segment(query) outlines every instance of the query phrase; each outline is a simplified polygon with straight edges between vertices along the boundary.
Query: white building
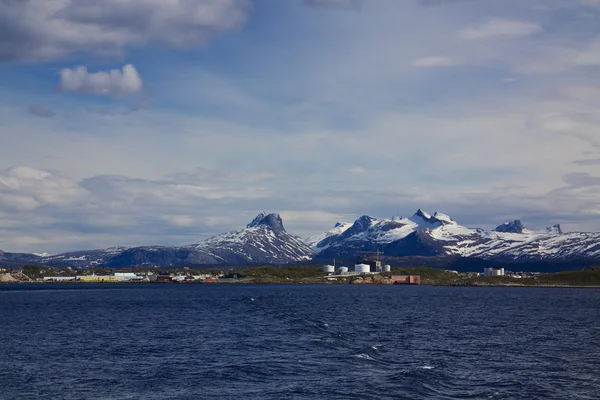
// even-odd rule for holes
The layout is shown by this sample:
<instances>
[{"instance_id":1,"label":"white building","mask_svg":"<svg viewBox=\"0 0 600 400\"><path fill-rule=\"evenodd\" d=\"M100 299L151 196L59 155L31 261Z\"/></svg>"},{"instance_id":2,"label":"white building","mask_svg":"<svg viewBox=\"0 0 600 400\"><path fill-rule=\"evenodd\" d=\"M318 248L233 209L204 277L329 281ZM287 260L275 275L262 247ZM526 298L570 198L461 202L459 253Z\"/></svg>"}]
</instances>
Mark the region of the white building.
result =
<instances>
[{"instance_id":1,"label":"white building","mask_svg":"<svg viewBox=\"0 0 600 400\"><path fill-rule=\"evenodd\" d=\"M338 269L338 274L340 275L344 275L348 274L349 270L348 271L348 267L345 267L343 266Z\"/></svg>"},{"instance_id":2,"label":"white building","mask_svg":"<svg viewBox=\"0 0 600 400\"><path fill-rule=\"evenodd\" d=\"M356 264L355 267L355 272L358 273L370 273L370 265L368 264Z\"/></svg>"},{"instance_id":3,"label":"white building","mask_svg":"<svg viewBox=\"0 0 600 400\"><path fill-rule=\"evenodd\" d=\"M115 272L114 275L118 281L126 281L139 280L143 280L143 276L139 276L132 272Z\"/></svg>"},{"instance_id":4,"label":"white building","mask_svg":"<svg viewBox=\"0 0 600 400\"><path fill-rule=\"evenodd\" d=\"M503 276L505 275L505 271L504 268L498 267L488 267L484 268L484 276Z\"/></svg>"},{"instance_id":5,"label":"white building","mask_svg":"<svg viewBox=\"0 0 600 400\"><path fill-rule=\"evenodd\" d=\"M323 268L323 273L327 275L331 275L332 274L335 272L335 266L331 265L324 265Z\"/></svg>"}]
</instances>

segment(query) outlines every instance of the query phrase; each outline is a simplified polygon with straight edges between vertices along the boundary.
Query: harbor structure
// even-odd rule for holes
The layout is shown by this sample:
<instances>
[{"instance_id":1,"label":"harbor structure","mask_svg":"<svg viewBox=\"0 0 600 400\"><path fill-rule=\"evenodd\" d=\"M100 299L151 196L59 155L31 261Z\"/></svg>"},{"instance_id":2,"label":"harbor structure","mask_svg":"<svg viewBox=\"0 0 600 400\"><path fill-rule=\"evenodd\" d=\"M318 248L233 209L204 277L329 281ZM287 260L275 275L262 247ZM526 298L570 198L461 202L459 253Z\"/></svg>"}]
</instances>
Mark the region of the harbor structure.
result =
<instances>
[{"instance_id":1,"label":"harbor structure","mask_svg":"<svg viewBox=\"0 0 600 400\"><path fill-rule=\"evenodd\" d=\"M144 279L144 277L143 276L139 276L133 272L114 272L114 274L113 274L118 281L140 281Z\"/></svg>"},{"instance_id":2,"label":"harbor structure","mask_svg":"<svg viewBox=\"0 0 600 400\"><path fill-rule=\"evenodd\" d=\"M326 275L332 275L335 271L335 266L333 265L324 265L323 268L323 273Z\"/></svg>"},{"instance_id":3,"label":"harbor structure","mask_svg":"<svg viewBox=\"0 0 600 400\"><path fill-rule=\"evenodd\" d=\"M372 272L370 270L371 266L368 264L356 264L354 269L356 273L368 273Z\"/></svg>"},{"instance_id":4,"label":"harbor structure","mask_svg":"<svg viewBox=\"0 0 600 400\"><path fill-rule=\"evenodd\" d=\"M70 281L76 281L78 277L74 276L45 276L44 278L43 276L43 281L51 281L56 282L63 281L61 282Z\"/></svg>"},{"instance_id":5,"label":"harbor structure","mask_svg":"<svg viewBox=\"0 0 600 400\"><path fill-rule=\"evenodd\" d=\"M77 281L86 282L118 282L119 280L113 275L98 275L92 274L94 275L83 275L77 276Z\"/></svg>"},{"instance_id":6,"label":"harbor structure","mask_svg":"<svg viewBox=\"0 0 600 400\"><path fill-rule=\"evenodd\" d=\"M484 276L505 276L505 269L502 267L488 267L484 268Z\"/></svg>"}]
</instances>

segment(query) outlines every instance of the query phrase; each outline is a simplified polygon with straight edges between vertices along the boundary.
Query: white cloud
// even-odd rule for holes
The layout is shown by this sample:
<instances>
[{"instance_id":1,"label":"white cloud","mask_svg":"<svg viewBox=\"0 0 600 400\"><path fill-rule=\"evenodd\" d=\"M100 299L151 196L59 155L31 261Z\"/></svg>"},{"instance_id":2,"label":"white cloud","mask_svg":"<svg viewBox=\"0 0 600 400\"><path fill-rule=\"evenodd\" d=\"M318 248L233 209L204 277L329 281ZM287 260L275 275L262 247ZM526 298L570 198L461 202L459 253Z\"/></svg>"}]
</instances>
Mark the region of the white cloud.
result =
<instances>
[{"instance_id":1,"label":"white cloud","mask_svg":"<svg viewBox=\"0 0 600 400\"><path fill-rule=\"evenodd\" d=\"M43 0L21 1L1 0L0 5L0 59L12 59L43 60L63 58L74 52L90 52L98 54L121 54L126 48L151 43L159 43L169 47L186 49L203 45L214 35L239 28L245 22L249 4L249 0L195 0L191 1L157 0L104 0L100 2L85 0Z\"/></svg>"},{"instance_id":2,"label":"white cloud","mask_svg":"<svg viewBox=\"0 0 600 400\"><path fill-rule=\"evenodd\" d=\"M451 59L447 57L441 56L432 56L430 57L419 58L412 61L411 65L415 67L430 68L445 67L454 66L458 64Z\"/></svg>"},{"instance_id":3,"label":"white cloud","mask_svg":"<svg viewBox=\"0 0 600 400\"><path fill-rule=\"evenodd\" d=\"M459 37L465 39L483 39L491 37L516 37L529 36L541 32L542 28L540 24L526 21L496 18L487 21L478 25L472 26L464 29L459 33Z\"/></svg>"},{"instance_id":4,"label":"white cloud","mask_svg":"<svg viewBox=\"0 0 600 400\"><path fill-rule=\"evenodd\" d=\"M108 71L102 71L90 73L84 65L73 69L65 68L61 70L59 89L64 92L69 92L99 95L105 95L113 97L120 97L139 92L142 88L143 82L141 77L133 65L127 64L120 69L115 69Z\"/></svg>"}]
</instances>

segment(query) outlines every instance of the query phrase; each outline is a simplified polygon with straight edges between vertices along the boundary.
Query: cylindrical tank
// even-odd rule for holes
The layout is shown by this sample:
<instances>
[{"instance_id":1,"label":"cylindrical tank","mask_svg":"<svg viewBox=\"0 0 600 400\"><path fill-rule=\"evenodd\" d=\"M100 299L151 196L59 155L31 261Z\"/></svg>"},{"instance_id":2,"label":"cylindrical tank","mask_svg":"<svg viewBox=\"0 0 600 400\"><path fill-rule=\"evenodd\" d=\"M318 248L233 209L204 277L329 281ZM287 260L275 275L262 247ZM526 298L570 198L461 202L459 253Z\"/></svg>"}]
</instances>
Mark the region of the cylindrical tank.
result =
<instances>
[{"instance_id":1,"label":"cylindrical tank","mask_svg":"<svg viewBox=\"0 0 600 400\"><path fill-rule=\"evenodd\" d=\"M323 272L326 274L333 274L335 271L335 267L332 265L324 265L323 268Z\"/></svg>"},{"instance_id":2,"label":"cylindrical tank","mask_svg":"<svg viewBox=\"0 0 600 400\"><path fill-rule=\"evenodd\" d=\"M384 265L383 270L385 272L390 272L391 270L391 266L389 265Z\"/></svg>"},{"instance_id":3,"label":"cylindrical tank","mask_svg":"<svg viewBox=\"0 0 600 400\"><path fill-rule=\"evenodd\" d=\"M369 273L370 271L370 265L366 264L356 264L355 267L355 272L358 273Z\"/></svg>"},{"instance_id":4,"label":"cylindrical tank","mask_svg":"<svg viewBox=\"0 0 600 400\"><path fill-rule=\"evenodd\" d=\"M340 267L338 270L338 274L343 275L348 273L348 267Z\"/></svg>"}]
</instances>

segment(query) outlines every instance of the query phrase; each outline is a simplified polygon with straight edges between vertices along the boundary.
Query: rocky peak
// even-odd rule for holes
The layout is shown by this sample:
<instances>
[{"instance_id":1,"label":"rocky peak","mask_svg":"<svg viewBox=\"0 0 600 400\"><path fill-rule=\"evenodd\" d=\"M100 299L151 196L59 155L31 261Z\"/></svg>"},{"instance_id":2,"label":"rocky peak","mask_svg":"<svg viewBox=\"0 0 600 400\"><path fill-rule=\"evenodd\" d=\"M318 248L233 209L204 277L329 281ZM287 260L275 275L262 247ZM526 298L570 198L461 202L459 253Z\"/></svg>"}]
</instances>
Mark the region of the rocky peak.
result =
<instances>
[{"instance_id":1,"label":"rocky peak","mask_svg":"<svg viewBox=\"0 0 600 400\"><path fill-rule=\"evenodd\" d=\"M374 220L375 222L375 218L366 215L362 215L359 219L356 220L351 228L354 231L363 231L369 228L369 227Z\"/></svg>"},{"instance_id":2,"label":"rocky peak","mask_svg":"<svg viewBox=\"0 0 600 400\"><path fill-rule=\"evenodd\" d=\"M272 213L267 215L265 212L262 212L253 219L251 223L247 225L247 228L258 227L256 226L264 225L270 227L276 234L280 233L285 232L282 221L281 216L277 213Z\"/></svg>"},{"instance_id":3,"label":"rocky peak","mask_svg":"<svg viewBox=\"0 0 600 400\"><path fill-rule=\"evenodd\" d=\"M260 213L247 225L247 228L258 226L262 220L266 217L266 213L264 211Z\"/></svg>"},{"instance_id":4,"label":"rocky peak","mask_svg":"<svg viewBox=\"0 0 600 400\"><path fill-rule=\"evenodd\" d=\"M346 230L342 233L341 237L343 238L350 237L357 234L364 232L369 228L376 219L366 215L364 215L359 218Z\"/></svg>"},{"instance_id":5,"label":"rocky peak","mask_svg":"<svg viewBox=\"0 0 600 400\"><path fill-rule=\"evenodd\" d=\"M495 231L499 232L508 233L523 233L525 229L524 225L522 224L520 220L513 220L515 221L506 222L496 227Z\"/></svg>"},{"instance_id":6,"label":"rocky peak","mask_svg":"<svg viewBox=\"0 0 600 400\"><path fill-rule=\"evenodd\" d=\"M422 219L427 222L430 222L431 218L432 218L430 214L421 209L418 209L416 213L413 215L416 217L418 217Z\"/></svg>"},{"instance_id":7,"label":"rocky peak","mask_svg":"<svg viewBox=\"0 0 600 400\"><path fill-rule=\"evenodd\" d=\"M546 228L548 233L559 234L563 234L560 224L556 224L552 226L547 228Z\"/></svg>"}]
</instances>

